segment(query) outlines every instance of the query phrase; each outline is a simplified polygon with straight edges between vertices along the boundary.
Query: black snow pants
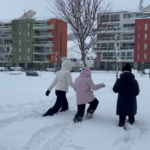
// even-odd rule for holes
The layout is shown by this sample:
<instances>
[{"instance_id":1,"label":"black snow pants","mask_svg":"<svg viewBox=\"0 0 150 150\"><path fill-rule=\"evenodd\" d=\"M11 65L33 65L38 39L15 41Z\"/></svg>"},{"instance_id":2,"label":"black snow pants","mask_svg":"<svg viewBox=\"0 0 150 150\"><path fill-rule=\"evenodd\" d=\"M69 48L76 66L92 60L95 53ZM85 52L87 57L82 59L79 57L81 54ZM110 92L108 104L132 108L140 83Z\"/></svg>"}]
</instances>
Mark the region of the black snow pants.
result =
<instances>
[{"instance_id":1,"label":"black snow pants","mask_svg":"<svg viewBox=\"0 0 150 150\"><path fill-rule=\"evenodd\" d=\"M58 112L60 109L60 111L64 111L68 110L68 102L66 97L66 93L67 92L63 91L56 90L55 93L57 97L56 101L53 107L48 110L43 116L45 117L46 116L51 116Z\"/></svg>"},{"instance_id":2,"label":"black snow pants","mask_svg":"<svg viewBox=\"0 0 150 150\"><path fill-rule=\"evenodd\" d=\"M99 102L96 98L91 102L87 104L90 104L87 110L87 114L88 112L92 114L95 112L95 111L99 103ZM75 117L76 119L80 117L81 118L83 118L85 112L85 108L86 104L80 104L82 105L77 105L77 109L78 109L76 114Z\"/></svg>"}]
</instances>

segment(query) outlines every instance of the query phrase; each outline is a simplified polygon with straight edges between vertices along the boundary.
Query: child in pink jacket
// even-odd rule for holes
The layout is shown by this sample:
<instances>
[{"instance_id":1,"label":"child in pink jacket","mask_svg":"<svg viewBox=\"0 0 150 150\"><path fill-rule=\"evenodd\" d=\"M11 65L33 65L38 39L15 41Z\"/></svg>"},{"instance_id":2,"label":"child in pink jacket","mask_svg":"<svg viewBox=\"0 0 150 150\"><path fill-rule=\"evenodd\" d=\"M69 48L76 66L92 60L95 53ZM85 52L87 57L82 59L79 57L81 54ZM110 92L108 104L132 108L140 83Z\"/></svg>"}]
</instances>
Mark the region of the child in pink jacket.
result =
<instances>
[{"instance_id":1,"label":"child in pink jacket","mask_svg":"<svg viewBox=\"0 0 150 150\"><path fill-rule=\"evenodd\" d=\"M103 87L105 87L105 83L104 85L103 83L95 85L92 80L91 76L91 72L89 68L88 67L84 67L81 72L79 77L75 79L74 88L75 92L76 90L76 95L77 105L78 109L76 114L73 120L74 122L78 122L82 121L83 115L84 117L85 107L86 103L90 104L87 110L87 118L92 118L92 116L98 105L99 101L94 97L92 89L93 90L95 91Z\"/></svg>"}]
</instances>

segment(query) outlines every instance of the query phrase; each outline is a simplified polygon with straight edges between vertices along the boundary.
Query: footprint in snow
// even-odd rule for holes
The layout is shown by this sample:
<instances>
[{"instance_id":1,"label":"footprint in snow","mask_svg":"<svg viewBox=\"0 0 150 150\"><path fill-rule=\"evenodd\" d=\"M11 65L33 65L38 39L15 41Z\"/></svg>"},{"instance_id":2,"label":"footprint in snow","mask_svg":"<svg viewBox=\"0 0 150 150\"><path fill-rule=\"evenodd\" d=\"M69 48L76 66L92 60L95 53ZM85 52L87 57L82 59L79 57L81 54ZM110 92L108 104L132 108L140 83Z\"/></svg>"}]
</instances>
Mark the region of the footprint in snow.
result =
<instances>
[{"instance_id":1,"label":"footprint in snow","mask_svg":"<svg viewBox=\"0 0 150 150\"><path fill-rule=\"evenodd\" d=\"M131 125L127 123L126 126L126 132L125 130L124 135L117 140L115 141L114 146L115 148L116 146L118 150L125 150L129 149L128 150L132 147L137 143L144 140L145 139L149 136L149 130L142 124L138 122L135 122L135 124Z\"/></svg>"},{"instance_id":2,"label":"footprint in snow","mask_svg":"<svg viewBox=\"0 0 150 150\"><path fill-rule=\"evenodd\" d=\"M76 125L73 123L61 123L63 124L58 124L46 127L43 128L35 132L29 140L26 145L26 146L23 147L23 149L28 150L38 149L39 150L59 150L63 147L66 147L66 144L70 143L71 136L73 136L78 129L79 131L80 125Z\"/></svg>"}]
</instances>

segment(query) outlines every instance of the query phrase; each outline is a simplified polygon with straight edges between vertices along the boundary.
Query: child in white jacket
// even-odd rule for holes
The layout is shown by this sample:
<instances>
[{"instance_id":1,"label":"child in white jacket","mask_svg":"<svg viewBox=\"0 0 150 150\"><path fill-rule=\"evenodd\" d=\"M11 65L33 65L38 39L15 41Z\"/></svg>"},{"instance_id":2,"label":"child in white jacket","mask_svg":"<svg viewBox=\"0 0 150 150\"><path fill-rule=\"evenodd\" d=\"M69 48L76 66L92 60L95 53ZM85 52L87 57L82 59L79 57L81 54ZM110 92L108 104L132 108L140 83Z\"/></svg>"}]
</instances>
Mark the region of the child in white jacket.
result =
<instances>
[{"instance_id":1,"label":"child in white jacket","mask_svg":"<svg viewBox=\"0 0 150 150\"><path fill-rule=\"evenodd\" d=\"M73 83L71 75L72 64L70 60L64 60L62 63L62 65L61 70L57 72L56 76L53 82L50 86L46 92L47 97L48 96L50 92L56 84L55 93L57 97L56 101L53 107L48 110L43 116L45 117L46 116L51 116L56 113L60 110L61 111L65 111L68 110L68 104L66 96L66 92L68 92L68 90L69 84L73 89ZM61 107L61 110L60 109Z\"/></svg>"}]
</instances>

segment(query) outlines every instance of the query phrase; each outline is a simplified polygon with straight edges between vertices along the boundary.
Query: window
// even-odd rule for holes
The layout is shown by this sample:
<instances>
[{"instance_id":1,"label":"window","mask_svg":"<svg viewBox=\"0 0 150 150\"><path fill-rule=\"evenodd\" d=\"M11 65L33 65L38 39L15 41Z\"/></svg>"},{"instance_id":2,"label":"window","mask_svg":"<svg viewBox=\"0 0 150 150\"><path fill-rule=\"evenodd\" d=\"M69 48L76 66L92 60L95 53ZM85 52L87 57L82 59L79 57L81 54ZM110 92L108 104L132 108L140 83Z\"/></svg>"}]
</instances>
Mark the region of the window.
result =
<instances>
[{"instance_id":1,"label":"window","mask_svg":"<svg viewBox=\"0 0 150 150\"><path fill-rule=\"evenodd\" d=\"M144 44L144 50L147 50L147 44Z\"/></svg>"},{"instance_id":2,"label":"window","mask_svg":"<svg viewBox=\"0 0 150 150\"><path fill-rule=\"evenodd\" d=\"M25 40L23 40L23 44L25 45Z\"/></svg>"},{"instance_id":3,"label":"window","mask_svg":"<svg viewBox=\"0 0 150 150\"><path fill-rule=\"evenodd\" d=\"M145 40L147 40L147 34L145 34Z\"/></svg>"},{"instance_id":4,"label":"window","mask_svg":"<svg viewBox=\"0 0 150 150\"><path fill-rule=\"evenodd\" d=\"M51 60L53 63L53 56L51 56Z\"/></svg>"},{"instance_id":5,"label":"window","mask_svg":"<svg viewBox=\"0 0 150 150\"><path fill-rule=\"evenodd\" d=\"M138 43L138 51L140 46Z\"/></svg>"},{"instance_id":6,"label":"window","mask_svg":"<svg viewBox=\"0 0 150 150\"><path fill-rule=\"evenodd\" d=\"M30 23L27 23L27 29L29 29L30 25Z\"/></svg>"},{"instance_id":7,"label":"window","mask_svg":"<svg viewBox=\"0 0 150 150\"><path fill-rule=\"evenodd\" d=\"M21 45L21 40L19 40L19 45Z\"/></svg>"},{"instance_id":8,"label":"window","mask_svg":"<svg viewBox=\"0 0 150 150\"><path fill-rule=\"evenodd\" d=\"M28 30L28 36L30 36L30 32Z\"/></svg>"},{"instance_id":9,"label":"window","mask_svg":"<svg viewBox=\"0 0 150 150\"><path fill-rule=\"evenodd\" d=\"M31 44L30 43L29 39L27 42L27 45Z\"/></svg>"},{"instance_id":10,"label":"window","mask_svg":"<svg viewBox=\"0 0 150 150\"><path fill-rule=\"evenodd\" d=\"M140 34L138 34L138 40L140 40Z\"/></svg>"},{"instance_id":11,"label":"window","mask_svg":"<svg viewBox=\"0 0 150 150\"><path fill-rule=\"evenodd\" d=\"M107 15L104 15L100 16L100 23L103 22L109 22L109 15L105 14Z\"/></svg>"},{"instance_id":12,"label":"window","mask_svg":"<svg viewBox=\"0 0 150 150\"><path fill-rule=\"evenodd\" d=\"M21 24L18 25L19 29L21 29Z\"/></svg>"},{"instance_id":13,"label":"window","mask_svg":"<svg viewBox=\"0 0 150 150\"><path fill-rule=\"evenodd\" d=\"M19 32L19 37L21 37L21 32Z\"/></svg>"},{"instance_id":14,"label":"window","mask_svg":"<svg viewBox=\"0 0 150 150\"><path fill-rule=\"evenodd\" d=\"M30 56L29 55L27 59L28 59L29 62L30 60Z\"/></svg>"},{"instance_id":15,"label":"window","mask_svg":"<svg viewBox=\"0 0 150 150\"><path fill-rule=\"evenodd\" d=\"M133 57L133 56L132 52L127 52L127 59L131 60Z\"/></svg>"},{"instance_id":16,"label":"window","mask_svg":"<svg viewBox=\"0 0 150 150\"><path fill-rule=\"evenodd\" d=\"M100 43L97 43L97 47L100 47Z\"/></svg>"},{"instance_id":17,"label":"window","mask_svg":"<svg viewBox=\"0 0 150 150\"><path fill-rule=\"evenodd\" d=\"M28 48L28 53L30 53L30 48Z\"/></svg>"},{"instance_id":18,"label":"window","mask_svg":"<svg viewBox=\"0 0 150 150\"><path fill-rule=\"evenodd\" d=\"M120 21L120 15L118 14L113 14L115 15L111 15L110 18L110 22L116 22Z\"/></svg>"},{"instance_id":19,"label":"window","mask_svg":"<svg viewBox=\"0 0 150 150\"><path fill-rule=\"evenodd\" d=\"M145 61L147 58L147 54L145 52L144 57Z\"/></svg>"},{"instance_id":20,"label":"window","mask_svg":"<svg viewBox=\"0 0 150 150\"><path fill-rule=\"evenodd\" d=\"M139 31L140 29L140 23L139 25Z\"/></svg>"},{"instance_id":21,"label":"window","mask_svg":"<svg viewBox=\"0 0 150 150\"><path fill-rule=\"evenodd\" d=\"M19 52L21 52L21 48L19 48Z\"/></svg>"},{"instance_id":22,"label":"window","mask_svg":"<svg viewBox=\"0 0 150 150\"><path fill-rule=\"evenodd\" d=\"M126 52L122 52L121 55L121 59L126 59Z\"/></svg>"},{"instance_id":23,"label":"window","mask_svg":"<svg viewBox=\"0 0 150 150\"><path fill-rule=\"evenodd\" d=\"M107 43L101 43L101 50L107 50Z\"/></svg>"},{"instance_id":24,"label":"window","mask_svg":"<svg viewBox=\"0 0 150 150\"><path fill-rule=\"evenodd\" d=\"M145 24L145 30L147 30L147 24Z\"/></svg>"},{"instance_id":25,"label":"window","mask_svg":"<svg viewBox=\"0 0 150 150\"><path fill-rule=\"evenodd\" d=\"M137 58L139 61L139 54L137 54Z\"/></svg>"},{"instance_id":26,"label":"window","mask_svg":"<svg viewBox=\"0 0 150 150\"><path fill-rule=\"evenodd\" d=\"M21 61L21 56L19 56L19 61Z\"/></svg>"}]
</instances>

